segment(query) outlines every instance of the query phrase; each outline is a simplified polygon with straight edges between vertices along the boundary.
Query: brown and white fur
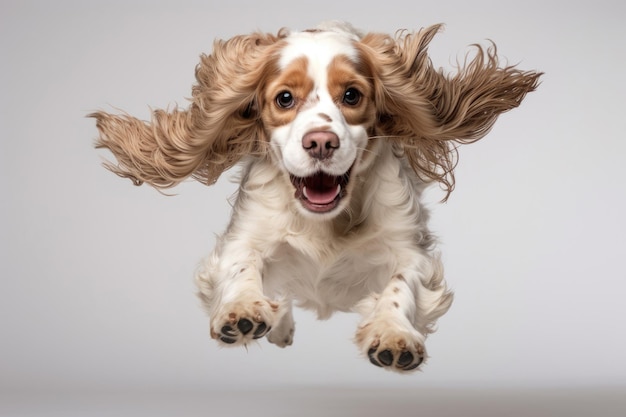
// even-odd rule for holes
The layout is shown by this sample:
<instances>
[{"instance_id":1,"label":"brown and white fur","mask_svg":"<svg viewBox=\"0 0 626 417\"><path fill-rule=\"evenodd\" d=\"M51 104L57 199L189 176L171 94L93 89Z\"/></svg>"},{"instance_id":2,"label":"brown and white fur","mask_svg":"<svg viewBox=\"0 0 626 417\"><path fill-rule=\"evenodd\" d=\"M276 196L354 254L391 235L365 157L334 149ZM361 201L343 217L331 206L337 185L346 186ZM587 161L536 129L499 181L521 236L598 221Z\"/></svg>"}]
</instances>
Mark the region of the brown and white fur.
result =
<instances>
[{"instance_id":1,"label":"brown and white fur","mask_svg":"<svg viewBox=\"0 0 626 417\"><path fill-rule=\"evenodd\" d=\"M199 295L210 317L210 335L224 346L244 345L263 337L282 348L293 343L292 301L326 319L336 311L357 312L363 317L354 337L359 350L375 365L402 372L417 369L426 356L425 337L433 331L436 320L449 309L453 297L443 281L443 268L427 226L428 214L419 200L425 187L436 181L449 193L453 190L457 144L477 141L488 132L499 114L517 107L527 93L536 89L540 73L499 66L495 45L477 49L452 76L434 68L427 54L427 45L440 28L439 24L414 33L400 32L394 37L377 33L362 33L343 23L327 23L313 30L297 32L281 30L277 35L258 33L215 42L212 54L200 57L190 109L156 110L148 123L126 115L94 113L100 133L96 146L107 148L117 157L118 165L108 164L110 170L139 184L146 182L158 188L172 187L190 176L210 185L228 168L242 161L241 181L230 224L196 274Z\"/></svg>"}]
</instances>

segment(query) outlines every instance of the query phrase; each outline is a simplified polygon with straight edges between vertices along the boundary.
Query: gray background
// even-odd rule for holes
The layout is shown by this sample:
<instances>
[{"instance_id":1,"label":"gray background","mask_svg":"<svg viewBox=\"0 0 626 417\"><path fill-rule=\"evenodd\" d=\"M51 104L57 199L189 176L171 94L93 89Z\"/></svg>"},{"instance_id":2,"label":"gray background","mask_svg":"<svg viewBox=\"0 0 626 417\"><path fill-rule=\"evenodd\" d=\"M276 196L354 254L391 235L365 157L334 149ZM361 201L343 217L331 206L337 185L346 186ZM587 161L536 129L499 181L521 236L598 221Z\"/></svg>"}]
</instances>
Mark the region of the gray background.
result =
<instances>
[{"instance_id":1,"label":"gray background","mask_svg":"<svg viewBox=\"0 0 626 417\"><path fill-rule=\"evenodd\" d=\"M624 79L625 10L622 2L472 1L312 1L172 1L42 2L2 0L0 10L0 415L245 415L365 415L397 413L431 415L474 415L534 414L619 415L626 407L620 393L626 386L625 282L626 230ZM237 188L225 175L212 189L190 181L173 190L169 198L148 187L135 187L103 169L100 164L110 154L92 149L96 131L93 120L84 117L89 111L120 109L147 119L151 109L187 105L200 52L210 53L213 40L258 30L273 32L284 26L302 30L328 19L344 19L363 29L387 32L444 22L447 29L430 44L434 64L450 69L472 43L493 39L510 63L547 72L538 91L529 95L521 107L501 117L487 139L461 149L457 189L446 204L436 203L443 195L435 189L427 195L433 210L432 229L440 236L448 283L457 292L454 305L427 342L431 358L421 372L404 377L377 369L359 356L351 340L359 317L345 313L319 323L310 312L297 311L295 346L282 350L264 341L247 349L219 349L208 334L208 321L194 295L193 271L227 223L230 209L227 200Z\"/></svg>"}]
</instances>

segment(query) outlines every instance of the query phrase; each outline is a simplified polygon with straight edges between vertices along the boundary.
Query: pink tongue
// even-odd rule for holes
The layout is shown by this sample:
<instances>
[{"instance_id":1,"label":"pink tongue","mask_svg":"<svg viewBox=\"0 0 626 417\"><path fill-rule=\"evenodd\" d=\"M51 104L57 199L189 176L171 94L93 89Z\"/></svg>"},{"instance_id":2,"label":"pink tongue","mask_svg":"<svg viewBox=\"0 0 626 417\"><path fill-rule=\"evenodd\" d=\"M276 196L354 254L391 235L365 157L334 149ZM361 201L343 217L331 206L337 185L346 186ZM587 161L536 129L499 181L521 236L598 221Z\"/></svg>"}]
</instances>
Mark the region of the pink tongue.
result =
<instances>
[{"instance_id":1,"label":"pink tongue","mask_svg":"<svg viewBox=\"0 0 626 417\"><path fill-rule=\"evenodd\" d=\"M304 195L310 203L318 205L326 205L331 203L334 201L341 189L337 182L337 178L323 173L319 173L306 179L303 185L303 193Z\"/></svg>"},{"instance_id":2,"label":"pink tongue","mask_svg":"<svg viewBox=\"0 0 626 417\"><path fill-rule=\"evenodd\" d=\"M306 197L311 203L315 204L324 205L333 202L336 197L338 193L338 186L330 188L318 189L313 189L305 188L304 192Z\"/></svg>"}]
</instances>

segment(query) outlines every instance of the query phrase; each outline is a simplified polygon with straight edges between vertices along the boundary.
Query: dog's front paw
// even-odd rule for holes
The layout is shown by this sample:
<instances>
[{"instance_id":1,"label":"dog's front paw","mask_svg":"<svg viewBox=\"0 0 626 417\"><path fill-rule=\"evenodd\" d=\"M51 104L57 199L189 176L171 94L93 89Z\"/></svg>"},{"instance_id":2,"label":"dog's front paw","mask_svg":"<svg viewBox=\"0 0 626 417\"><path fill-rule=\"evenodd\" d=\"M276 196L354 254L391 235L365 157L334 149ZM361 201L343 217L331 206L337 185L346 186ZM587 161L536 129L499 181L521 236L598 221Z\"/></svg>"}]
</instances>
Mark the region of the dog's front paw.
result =
<instances>
[{"instance_id":1,"label":"dog's front paw","mask_svg":"<svg viewBox=\"0 0 626 417\"><path fill-rule=\"evenodd\" d=\"M425 359L426 355L422 336L415 329L407 330L396 324L387 320L374 320L360 326L356 335L356 341L362 351L368 358L372 364L391 370L402 372L414 370L418 368Z\"/></svg>"},{"instance_id":2,"label":"dog's front paw","mask_svg":"<svg viewBox=\"0 0 626 417\"><path fill-rule=\"evenodd\" d=\"M221 307L214 316L211 321L211 337L227 345L237 345L246 344L252 340L264 337L272 328L279 305L266 299L243 299L237 302L229 303Z\"/></svg>"}]
</instances>

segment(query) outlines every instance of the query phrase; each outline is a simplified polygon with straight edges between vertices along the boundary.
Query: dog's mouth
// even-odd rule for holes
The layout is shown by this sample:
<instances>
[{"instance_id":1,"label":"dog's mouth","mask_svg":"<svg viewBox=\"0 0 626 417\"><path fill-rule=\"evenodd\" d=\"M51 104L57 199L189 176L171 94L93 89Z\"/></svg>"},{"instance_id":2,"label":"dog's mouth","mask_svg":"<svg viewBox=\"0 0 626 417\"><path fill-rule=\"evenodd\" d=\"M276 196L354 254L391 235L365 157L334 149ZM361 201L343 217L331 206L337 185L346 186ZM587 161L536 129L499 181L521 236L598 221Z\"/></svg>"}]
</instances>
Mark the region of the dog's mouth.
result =
<instances>
[{"instance_id":1,"label":"dog's mouth","mask_svg":"<svg viewBox=\"0 0 626 417\"><path fill-rule=\"evenodd\" d=\"M295 196L305 208L314 213L326 213L335 209L341 200L346 194L346 188L349 182L351 169L344 174L339 176L333 176L320 171L308 177L298 177L290 174L290 179L296 190Z\"/></svg>"}]
</instances>

